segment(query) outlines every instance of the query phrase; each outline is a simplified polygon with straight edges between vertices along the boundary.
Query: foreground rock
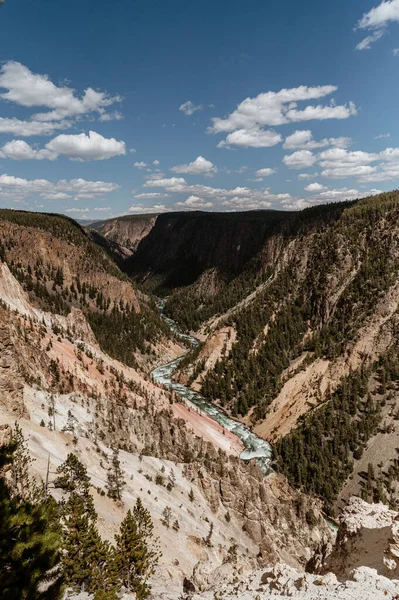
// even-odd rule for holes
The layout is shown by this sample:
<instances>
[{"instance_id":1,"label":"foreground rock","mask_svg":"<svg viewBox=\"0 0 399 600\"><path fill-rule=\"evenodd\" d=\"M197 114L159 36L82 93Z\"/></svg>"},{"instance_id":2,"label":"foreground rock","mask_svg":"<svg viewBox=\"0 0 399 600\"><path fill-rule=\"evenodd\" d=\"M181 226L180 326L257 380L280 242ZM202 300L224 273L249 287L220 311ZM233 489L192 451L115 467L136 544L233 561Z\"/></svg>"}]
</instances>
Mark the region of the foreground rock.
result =
<instances>
[{"instance_id":1,"label":"foreground rock","mask_svg":"<svg viewBox=\"0 0 399 600\"><path fill-rule=\"evenodd\" d=\"M339 518L340 526L335 545L321 572L333 571L341 579L346 579L352 570L362 566L370 567L383 577L399 579L399 514L381 503L377 504L369 504L357 497L352 497Z\"/></svg>"}]
</instances>

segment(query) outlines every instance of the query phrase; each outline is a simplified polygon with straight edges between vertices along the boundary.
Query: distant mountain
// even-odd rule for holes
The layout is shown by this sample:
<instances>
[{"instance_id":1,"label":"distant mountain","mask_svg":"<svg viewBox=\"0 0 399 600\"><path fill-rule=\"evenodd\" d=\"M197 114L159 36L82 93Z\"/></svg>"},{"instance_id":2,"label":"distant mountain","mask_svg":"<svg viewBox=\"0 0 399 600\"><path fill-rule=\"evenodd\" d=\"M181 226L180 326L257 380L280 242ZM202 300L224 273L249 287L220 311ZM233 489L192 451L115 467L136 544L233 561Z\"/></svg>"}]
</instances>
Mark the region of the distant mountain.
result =
<instances>
[{"instance_id":1,"label":"distant mountain","mask_svg":"<svg viewBox=\"0 0 399 600\"><path fill-rule=\"evenodd\" d=\"M85 226L95 231L108 240L115 242L121 246L132 252L135 251L142 238L148 235L155 223L158 215L156 214L147 214L143 215L130 215L104 220L88 222Z\"/></svg>"}]
</instances>

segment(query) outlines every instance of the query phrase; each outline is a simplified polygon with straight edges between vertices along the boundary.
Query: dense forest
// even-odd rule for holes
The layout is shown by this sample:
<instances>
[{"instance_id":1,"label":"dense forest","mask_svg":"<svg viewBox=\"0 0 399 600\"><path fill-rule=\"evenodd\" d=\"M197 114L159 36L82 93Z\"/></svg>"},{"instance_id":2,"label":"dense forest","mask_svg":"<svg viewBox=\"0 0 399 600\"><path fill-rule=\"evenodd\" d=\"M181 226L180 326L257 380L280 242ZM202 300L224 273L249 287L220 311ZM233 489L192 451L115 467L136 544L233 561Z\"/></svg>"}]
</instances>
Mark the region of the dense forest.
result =
<instances>
[{"instance_id":1,"label":"dense forest","mask_svg":"<svg viewBox=\"0 0 399 600\"><path fill-rule=\"evenodd\" d=\"M323 498L327 512L331 513L335 502L344 482L353 471L354 461L360 459L369 439L382 428L383 409L399 388L399 331L397 331L397 343L371 367L358 370L345 377L338 388L333 392L329 392L322 405L312 410L303 417L298 427L289 434L278 441L274 447L275 466L288 477L292 484L309 493L314 493ZM398 507L396 491L393 485L398 463L394 461L388 468L388 472L377 481L372 472L367 474L367 482L362 491L362 495L367 501L376 502L382 501L394 507ZM378 383L377 387L372 385L373 380Z\"/></svg>"},{"instance_id":2,"label":"dense forest","mask_svg":"<svg viewBox=\"0 0 399 600\"><path fill-rule=\"evenodd\" d=\"M237 332L237 340L228 356L222 357L203 380L202 391L206 398L230 409L233 415L244 415L254 406L253 421L264 418L270 403L280 390L283 382L282 375L285 369L304 352L308 352L307 362L321 357L333 359L343 354L347 345L355 340L360 327L374 311L379 300L397 279L399 264L398 238L396 230L399 213L399 194L393 193L361 201L344 209L338 219L328 226L296 237L294 245L283 261L266 264L262 275L258 272L252 280L252 287L259 286L258 292L250 302L245 303L224 316L218 326L231 325ZM189 318L193 312L190 303L186 302L185 320L180 315L184 309L181 295L171 299L166 309L189 327L200 322ZM332 285L338 286L341 278L343 288L335 305L331 304ZM209 306L217 307L214 299L197 313L199 321ZM242 278L238 278L237 290L241 289ZM228 290L224 297L227 303L230 297ZM262 279L266 282L263 286L259 283Z\"/></svg>"}]
</instances>

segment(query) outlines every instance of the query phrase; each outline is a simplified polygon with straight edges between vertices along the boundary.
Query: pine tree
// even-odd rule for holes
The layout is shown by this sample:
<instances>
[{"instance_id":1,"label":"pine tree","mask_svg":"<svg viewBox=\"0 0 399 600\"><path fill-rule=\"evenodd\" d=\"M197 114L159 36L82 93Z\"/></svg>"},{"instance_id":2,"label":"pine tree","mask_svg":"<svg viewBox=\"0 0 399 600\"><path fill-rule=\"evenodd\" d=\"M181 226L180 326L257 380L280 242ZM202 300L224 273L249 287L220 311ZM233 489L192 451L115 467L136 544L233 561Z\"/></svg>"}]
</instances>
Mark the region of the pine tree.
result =
<instances>
[{"instance_id":1,"label":"pine tree","mask_svg":"<svg viewBox=\"0 0 399 600\"><path fill-rule=\"evenodd\" d=\"M123 472L121 468L119 457L119 449L114 447L111 465L108 471L107 476L107 484L108 496L113 499L121 501L123 489L126 485Z\"/></svg>"},{"instance_id":2,"label":"pine tree","mask_svg":"<svg viewBox=\"0 0 399 600\"><path fill-rule=\"evenodd\" d=\"M4 600L58 600L62 594L62 580L58 569L60 558L60 536L51 518L52 508L54 501L50 499L45 503L34 504L23 500L20 496L12 497L4 477L0 477L0 597ZM0 469L12 462L16 446L14 441L10 446L0 448Z\"/></svg>"},{"instance_id":3,"label":"pine tree","mask_svg":"<svg viewBox=\"0 0 399 600\"><path fill-rule=\"evenodd\" d=\"M136 592L138 600L148 597L151 588L148 582L149 577L155 572L155 567L158 562L160 555L157 546L157 542L153 538L153 524L149 511L145 509L139 497L132 512L129 510L124 520L122 521L119 535L115 535L116 545L116 562L118 570L118 574L125 586L130 590Z\"/></svg>"},{"instance_id":4,"label":"pine tree","mask_svg":"<svg viewBox=\"0 0 399 600\"><path fill-rule=\"evenodd\" d=\"M33 501L39 498L40 493L36 485L29 474L29 468L32 462L28 448L21 428L16 421L12 437L12 442L14 445L13 459L11 465L11 485L12 495L21 499Z\"/></svg>"},{"instance_id":5,"label":"pine tree","mask_svg":"<svg viewBox=\"0 0 399 600\"><path fill-rule=\"evenodd\" d=\"M93 500L90 491L90 479L87 473L87 469L81 462L75 454L70 453L64 463L58 467L56 472L59 476L54 482L54 487L63 489L65 492L70 493L74 492L84 501L84 509L88 512L90 517L95 519L96 517Z\"/></svg>"}]
</instances>

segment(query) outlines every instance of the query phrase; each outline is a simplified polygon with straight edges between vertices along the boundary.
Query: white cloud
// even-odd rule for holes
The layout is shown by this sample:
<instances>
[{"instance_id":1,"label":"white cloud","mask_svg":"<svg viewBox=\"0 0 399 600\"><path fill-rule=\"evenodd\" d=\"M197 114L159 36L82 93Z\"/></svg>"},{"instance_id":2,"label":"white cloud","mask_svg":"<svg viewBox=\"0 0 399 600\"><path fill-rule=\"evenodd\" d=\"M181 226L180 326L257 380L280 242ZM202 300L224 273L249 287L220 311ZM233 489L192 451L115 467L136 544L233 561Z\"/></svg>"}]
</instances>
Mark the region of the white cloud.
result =
<instances>
[{"instance_id":1,"label":"white cloud","mask_svg":"<svg viewBox=\"0 0 399 600\"><path fill-rule=\"evenodd\" d=\"M393 55L395 56L399 56L399 48L395 48L394 50L393 48Z\"/></svg>"},{"instance_id":2,"label":"white cloud","mask_svg":"<svg viewBox=\"0 0 399 600\"><path fill-rule=\"evenodd\" d=\"M197 196L192 195L187 198L184 202L178 202L174 205L179 208L187 209L191 210L211 208L214 204L211 202L207 202L203 199Z\"/></svg>"},{"instance_id":3,"label":"white cloud","mask_svg":"<svg viewBox=\"0 0 399 600\"><path fill-rule=\"evenodd\" d=\"M164 193L150 192L148 193L144 193L133 195L137 199L147 199L164 198L169 197L169 194Z\"/></svg>"},{"instance_id":4,"label":"white cloud","mask_svg":"<svg viewBox=\"0 0 399 600\"><path fill-rule=\"evenodd\" d=\"M323 185L316 182L310 184L304 188L306 191L313 192L322 192L325 190L327 190L327 187Z\"/></svg>"},{"instance_id":5,"label":"white cloud","mask_svg":"<svg viewBox=\"0 0 399 600\"><path fill-rule=\"evenodd\" d=\"M217 167L210 161L206 159L199 155L196 159L188 164L178 165L171 168L171 172L172 171L176 173L198 175L212 175L217 173Z\"/></svg>"},{"instance_id":6,"label":"white cloud","mask_svg":"<svg viewBox=\"0 0 399 600\"><path fill-rule=\"evenodd\" d=\"M259 200L253 199L249 197L233 197L233 198L223 201L222 204L224 210L237 211L259 210L271 208L273 204L270 200Z\"/></svg>"},{"instance_id":7,"label":"white cloud","mask_svg":"<svg viewBox=\"0 0 399 600\"><path fill-rule=\"evenodd\" d=\"M167 207L163 204L158 204L151 206L145 206L141 204L135 204L137 205L132 205L128 210L132 213L136 214L141 213L147 213L151 214L152 213L167 212Z\"/></svg>"},{"instance_id":8,"label":"white cloud","mask_svg":"<svg viewBox=\"0 0 399 600\"><path fill-rule=\"evenodd\" d=\"M90 130L89 135L83 133L74 135L61 134L45 145L47 149L57 155L63 155L68 157L73 160L83 161L88 160L105 160L115 156L124 155L126 152L125 142L117 140L113 138L105 138L100 134Z\"/></svg>"},{"instance_id":9,"label":"white cloud","mask_svg":"<svg viewBox=\"0 0 399 600\"><path fill-rule=\"evenodd\" d=\"M153 163L154 166L158 166L160 163L160 161L158 160L154 160Z\"/></svg>"},{"instance_id":10,"label":"white cloud","mask_svg":"<svg viewBox=\"0 0 399 600\"><path fill-rule=\"evenodd\" d=\"M40 194L41 199L54 200L64 200L69 199L71 198L70 194L66 194L65 192L52 192L48 193L44 193Z\"/></svg>"},{"instance_id":11,"label":"white cloud","mask_svg":"<svg viewBox=\"0 0 399 600\"><path fill-rule=\"evenodd\" d=\"M97 212L106 212L112 209L110 208L112 207L95 207L93 210Z\"/></svg>"},{"instance_id":12,"label":"white cloud","mask_svg":"<svg viewBox=\"0 0 399 600\"><path fill-rule=\"evenodd\" d=\"M352 142L351 138L346 137L330 138L326 138L317 143L313 138L312 132L309 130L296 130L294 133L287 137L282 148L291 150L296 149L311 149L329 146L339 147L344 148L349 146Z\"/></svg>"},{"instance_id":13,"label":"white cloud","mask_svg":"<svg viewBox=\"0 0 399 600\"><path fill-rule=\"evenodd\" d=\"M217 146L218 148L229 147L232 145L243 147L249 147L258 148L275 146L282 141L282 136L277 132L270 130L265 130L257 128L251 129L239 129L228 134L225 140L220 141Z\"/></svg>"},{"instance_id":14,"label":"white cloud","mask_svg":"<svg viewBox=\"0 0 399 600\"><path fill-rule=\"evenodd\" d=\"M369 49L372 43L382 37L390 23L395 22L399 22L399 0L383 0L379 5L373 8L368 12L363 15L356 25L356 29L367 30L371 32L371 34L362 40L356 47L359 50Z\"/></svg>"},{"instance_id":15,"label":"white cloud","mask_svg":"<svg viewBox=\"0 0 399 600\"><path fill-rule=\"evenodd\" d=\"M355 49L360 51L367 50L371 49L372 44L383 36L384 32L382 29L376 31L372 34L368 36L367 36L356 45Z\"/></svg>"},{"instance_id":16,"label":"white cloud","mask_svg":"<svg viewBox=\"0 0 399 600\"><path fill-rule=\"evenodd\" d=\"M108 139L95 132L91 131L87 134L69 135L61 134L46 144L45 149L36 149L22 140L14 140L4 145L0 150L0 157L18 160L25 160L30 159L41 160L45 159L54 160L60 155L64 155L73 160L104 160L118 155L125 154L125 142L119 142L113 138Z\"/></svg>"},{"instance_id":17,"label":"white cloud","mask_svg":"<svg viewBox=\"0 0 399 600\"><path fill-rule=\"evenodd\" d=\"M306 198L294 199L282 202L285 208L293 210L301 210L308 207L323 204L334 202L342 202L348 200L353 200L364 197L381 193L381 191L374 189L362 192L356 189L346 188L347 187L339 189L329 189L325 188L319 193L314 194Z\"/></svg>"},{"instance_id":18,"label":"white cloud","mask_svg":"<svg viewBox=\"0 0 399 600\"><path fill-rule=\"evenodd\" d=\"M180 105L179 110L183 112L185 115L190 116L193 114L197 111L203 110L204 106L205 105L195 105L190 101L188 101Z\"/></svg>"},{"instance_id":19,"label":"white cloud","mask_svg":"<svg viewBox=\"0 0 399 600\"><path fill-rule=\"evenodd\" d=\"M361 151L349 152L344 149L334 148L336 149L330 149L319 154L319 163L323 169L321 176L334 179L352 177L363 177L374 172L374 167L369 166L369 164L378 160L378 154L373 154Z\"/></svg>"},{"instance_id":20,"label":"white cloud","mask_svg":"<svg viewBox=\"0 0 399 600\"><path fill-rule=\"evenodd\" d=\"M382 134L375 136L374 140L375 139L381 139L390 138L391 136L391 134L389 133L385 134Z\"/></svg>"},{"instance_id":21,"label":"white cloud","mask_svg":"<svg viewBox=\"0 0 399 600\"><path fill-rule=\"evenodd\" d=\"M66 213L87 213L89 212L89 208L70 208L65 210Z\"/></svg>"},{"instance_id":22,"label":"white cloud","mask_svg":"<svg viewBox=\"0 0 399 600\"><path fill-rule=\"evenodd\" d=\"M341 179L353 177L360 181L366 182L381 181L391 181L399 178L399 148L388 148L378 153L370 153L361 151L349 152L344 149L335 148L327 150L319 154L317 158L320 165L323 169L321 175L326 178L335 179Z\"/></svg>"},{"instance_id":23,"label":"white cloud","mask_svg":"<svg viewBox=\"0 0 399 600\"><path fill-rule=\"evenodd\" d=\"M147 163L140 161L142 162L135 162L134 165L136 168L141 169L145 168L149 165Z\"/></svg>"},{"instance_id":24,"label":"white cloud","mask_svg":"<svg viewBox=\"0 0 399 600\"><path fill-rule=\"evenodd\" d=\"M292 154L284 156L283 162L288 168L293 169L301 169L311 167L315 163L317 159L311 151L307 150L298 150Z\"/></svg>"},{"instance_id":25,"label":"white cloud","mask_svg":"<svg viewBox=\"0 0 399 600\"><path fill-rule=\"evenodd\" d=\"M34 120L30 121L22 120L14 118L6 118L0 117L0 133L8 133L17 136L29 137L30 136L51 135L57 130L70 128L72 122L64 120L57 122L43 122Z\"/></svg>"},{"instance_id":26,"label":"white cloud","mask_svg":"<svg viewBox=\"0 0 399 600\"><path fill-rule=\"evenodd\" d=\"M44 121L61 120L73 116L83 115L97 111L100 115L105 113L105 108L121 100L120 96L111 96L105 92L97 91L89 87L84 92L81 98L77 96L75 90L66 86L59 87L52 83L48 76L32 73L29 68L15 61L8 61L0 68L0 89L8 90L0 94L0 98L28 108L39 107L49 108L51 112L39 113L33 116L33 120Z\"/></svg>"},{"instance_id":27,"label":"white cloud","mask_svg":"<svg viewBox=\"0 0 399 600\"><path fill-rule=\"evenodd\" d=\"M318 176L318 173L316 172L312 173L304 173L298 174L298 179L301 180L307 180L312 179Z\"/></svg>"},{"instance_id":28,"label":"white cloud","mask_svg":"<svg viewBox=\"0 0 399 600\"><path fill-rule=\"evenodd\" d=\"M116 120L123 120L124 116L118 111L113 111L115 112L109 113L103 112L105 113L100 114L99 120L103 122L106 122Z\"/></svg>"},{"instance_id":29,"label":"white cloud","mask_svg":"<svg viewBox=\"0 0 399 600\"><path fill-rule=\"evenodd\" d=\"M37 194L46 199L64 199L71 195L76 198L95 198L118 190L120 186L112 182L94 181L90 181L80 178L69 180L61 180L56 183L51 182L45 179L36 179L30 180L5 174L0 175L0 194L5 192L10 199L21 199Z\"/></svg>"},{"instance_id":30,"label":"white cloud","mask_svg":"<svg viewBox=\"0 0 399 600\"><path fill-rule=\"evenodd\" d=\"M48 149L37 150L33 148L23 140L14 140L7 143L2 147L0 149L0 157L16 160L42 160L44 159L55 160L57 156Z\"/></svg>"},{"instance_id":31,"label":"white cloud","mask_svg":"<svg viewBox=\"0 0 399 600\"><path fill-rule=\"evenodd\" d=\"M339 202L349 200L354 200L358 198L377 194L382 192L379 190L371 190L366 192L362 192L356 189L345 188L338 189L334 189L323 191L319 194L310 198L312 204L318 203L322 204L332 202Z\"/></svg>"},{"instance_id":32,"label":"white cloud","mask_svg":"<svg viewBox=\"0 0 399 600\"><path fill-rule=\"evenodd\" d=\"M256 176L261 177L269 176L275 173L276 171L275 169L271 168L263 168L256 171Z\"/></svg>"},{"instance_id":33,"label":"white cloud","mask_svg":"<svg viewBox=\"0 0 399 600\"><path fill-rule=\"evenodd\" d=\"M165 189L169 193L186 194L210 201L218 203L218 208L225 210L253 210L269 208L274 204L279 205L284 201L287 201L292 198L290 194L274 194L270 192L269 188L260 189L256 189L245 187L238 187L230 189L218 188L196 184L190 185L182 178L171 178L159 180L148 180L143 187L160 187Z\"/></svg>"},{"instance_id":34,"label":"white cloud","mask_svg":"<svg viewBox=\"0 0 399 600\"><path fill-rule=\"evenodd\" d=\"M319 99L329 95L337 90L336 86L328 85L315 87L302 86L290 89L283 89L278 92L270 92L262 93L254 98L247 98L238 105L237 109L226 118L212 118L212 126L207 130L211 133L218 133L225 132L229 134L226 139L218 146L237 145L252 147L265 147L275 145L281 141L281 136L277 133L262 129L266 126L276 126L292 122L299 122L311 120L338 119L344 119L357 114L356 106L351 102L347 105L336 105L334 101L327 105L308 105L302 110L297 108L297 102Z\"/></svg>"}]
</instances>

